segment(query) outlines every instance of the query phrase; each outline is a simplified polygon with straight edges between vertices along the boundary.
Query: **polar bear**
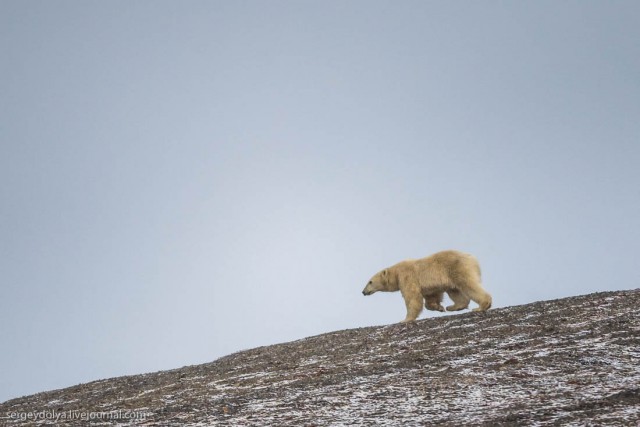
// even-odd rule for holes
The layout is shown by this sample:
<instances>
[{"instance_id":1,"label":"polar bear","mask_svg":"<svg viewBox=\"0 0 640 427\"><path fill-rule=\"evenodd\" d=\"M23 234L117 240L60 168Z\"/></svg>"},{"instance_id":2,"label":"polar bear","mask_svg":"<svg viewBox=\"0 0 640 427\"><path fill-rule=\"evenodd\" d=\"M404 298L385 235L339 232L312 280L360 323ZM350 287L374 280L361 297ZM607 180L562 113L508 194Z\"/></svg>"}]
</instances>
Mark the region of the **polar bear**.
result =
<instances>
[{"instance_id":1,"label":"polar bear","mask_svg":"<svg viewBox=\"0 0 640 427\"><path fill-rule=\"evenodd\" d=\"M474 311L485 311L491 307L492 297L482 288L480 267L476 258L472 255L452 250L439 252L427 257L419 259L402 261L375 274L368 283L362 292L365 296L370 295L378 291L389 292L400 291L405 301L407 313L404 323L415 321L421 312L424 303L426 309L436 311L445 311L441 304L445 291L449 296L454 304L447 307L447 311L456 311L466 309L471 299L479 305Z\"/></svg>"}]
</instances>

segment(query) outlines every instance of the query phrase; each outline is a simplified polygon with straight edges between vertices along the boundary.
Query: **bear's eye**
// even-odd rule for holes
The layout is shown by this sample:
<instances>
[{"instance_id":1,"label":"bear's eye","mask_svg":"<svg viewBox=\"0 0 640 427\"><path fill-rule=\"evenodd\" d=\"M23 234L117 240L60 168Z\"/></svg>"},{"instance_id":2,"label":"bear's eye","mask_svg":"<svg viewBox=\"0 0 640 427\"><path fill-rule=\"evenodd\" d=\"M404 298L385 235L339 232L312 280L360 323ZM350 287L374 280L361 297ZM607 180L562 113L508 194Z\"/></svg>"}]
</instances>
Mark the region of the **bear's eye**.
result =
<instances>
[{"instance_id":1,"label":"bear's eye","mask_svg":"<svg viewBox=\"0 0 640 427\"><path fill-rule=\"evenodd\" d=\"M371 285L372 284L372 280L371 282L370 280L368 284Z\"/></svg>"}]
</instances>

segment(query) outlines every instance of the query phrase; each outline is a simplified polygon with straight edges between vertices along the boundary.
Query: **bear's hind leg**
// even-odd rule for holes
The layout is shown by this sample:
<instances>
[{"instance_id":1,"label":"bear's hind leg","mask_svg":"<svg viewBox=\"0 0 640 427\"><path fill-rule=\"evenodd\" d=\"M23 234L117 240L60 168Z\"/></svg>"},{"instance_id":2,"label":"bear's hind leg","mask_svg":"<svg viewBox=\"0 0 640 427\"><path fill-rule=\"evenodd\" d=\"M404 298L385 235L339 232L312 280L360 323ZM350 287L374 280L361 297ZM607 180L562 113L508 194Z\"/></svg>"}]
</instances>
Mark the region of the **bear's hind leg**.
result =
<instances>
[{"instance_id":1,"label":"bear's hind leg","mask_svg":"<svg viewBox=\"0 0 640 427\"><path fill-rule=\"evenodd\" d=\"M445 307L447 311L457 311L462 310L468 308L471 299L465 294L459 290L454 289L447 291L448 295L455 304Z\"/></svg>"},{"instance_id":2,"label":"bear's hind leg","mask_svg":"<svg viewBox=\"0 0 640 427\"><path fill-rule=\"evenodd\" d=\"M427 310L444 312L445 310L441 303L443 299L443 292L434 292L430 293L422 291L423 296L425 300L425 307Z\"/></svg>"},{"instance_id":3,"label":"bear's hind leg","mask_svg":"<svg viewBox=\"0 0 640 427\"><path fill-rule=\"evenodd\" d=\"M485 291L479 283L474 286L469 287L464 290L472 300L478 304L478 307L473 309L473 311L486 311L491 307L492 303L492 298L490 294Z\"/></svg>"}]
</instances>

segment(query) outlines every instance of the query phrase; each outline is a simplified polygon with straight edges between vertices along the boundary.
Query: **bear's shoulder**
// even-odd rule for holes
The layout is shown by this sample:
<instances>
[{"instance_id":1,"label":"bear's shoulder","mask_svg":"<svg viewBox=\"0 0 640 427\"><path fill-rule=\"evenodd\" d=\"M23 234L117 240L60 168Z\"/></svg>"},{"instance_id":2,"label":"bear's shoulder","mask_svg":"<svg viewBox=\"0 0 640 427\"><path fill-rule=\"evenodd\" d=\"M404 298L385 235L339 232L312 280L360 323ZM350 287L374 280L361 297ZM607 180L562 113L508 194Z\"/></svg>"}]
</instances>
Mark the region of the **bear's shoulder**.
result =
<instances>
[{"instance_id":1,"label":"bear's shoulder","mask_svg":"<svg viewBox=\"0 0 640 427\"><path fill-rule=\"evenodd\" d=\"M419 260L412 259L408 259L400 262L396 264L389 268L390 272L398 279L402 282L405 278L414 276L417 272L417 265Z\"/></svg>"}]
</instances>

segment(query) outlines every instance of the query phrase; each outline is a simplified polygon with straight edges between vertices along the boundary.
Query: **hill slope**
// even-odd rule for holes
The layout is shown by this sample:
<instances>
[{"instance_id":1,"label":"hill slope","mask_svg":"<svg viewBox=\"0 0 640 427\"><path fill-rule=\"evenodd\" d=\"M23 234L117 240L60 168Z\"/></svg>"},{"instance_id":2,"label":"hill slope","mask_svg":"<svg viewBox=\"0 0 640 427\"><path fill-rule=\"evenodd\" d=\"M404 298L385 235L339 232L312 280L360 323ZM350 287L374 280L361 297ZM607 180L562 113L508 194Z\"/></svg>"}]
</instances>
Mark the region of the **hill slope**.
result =
<instances>
[{"instance_id":1,"label":"hill slope","mask_svg":"<svg viewBox=\"0 0 640 427\"><path fill-rule=\"evenodd\" d=\"M237 353L206 364L162 372L104 380L0 403L0 425L44 425L33 420L36 415L53 425L86 425L78 417L93 418L92 425L125 425L132 422L128 417L145 412L147 418L135 420L136 425L167 425L184 426L227 425L315 426L324 425L498 425L555 424L636 425L640 418L640 290L601 293L473 313L426 319L410 325L399 324L341 331Z\"/></svg>"}]
</instances>

